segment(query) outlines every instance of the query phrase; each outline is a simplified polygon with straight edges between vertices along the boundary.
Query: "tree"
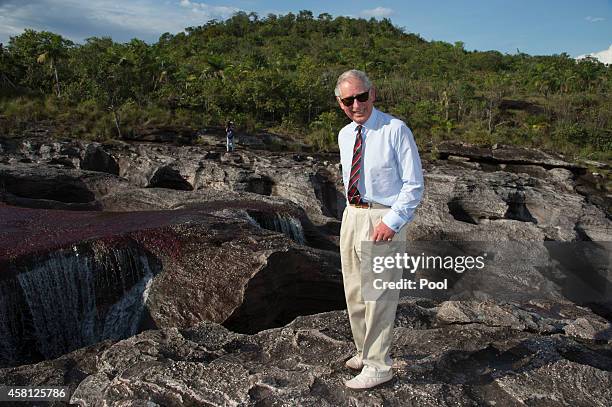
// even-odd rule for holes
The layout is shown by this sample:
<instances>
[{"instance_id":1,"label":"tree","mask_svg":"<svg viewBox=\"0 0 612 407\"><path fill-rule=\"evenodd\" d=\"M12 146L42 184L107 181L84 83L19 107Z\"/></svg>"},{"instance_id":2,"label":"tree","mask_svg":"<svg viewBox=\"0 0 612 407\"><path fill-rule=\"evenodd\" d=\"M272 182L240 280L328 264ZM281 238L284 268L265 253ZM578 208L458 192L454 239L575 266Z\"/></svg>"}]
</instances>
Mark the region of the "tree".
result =
<instances>
[{"instance_id":1,"label":"tree","mask_svg":"<svg viewBox=\"0 0 612 407\"><path fill-rule=\"evenodd\" d=\"M74 46L73 42L65 39L59 35L46 31L38 32L27 28L24 33L18 36L10 38L9 45L9 50L14 57L15 63L19 65L23 73L24 83L33 88L39 88L44 94L44 90L49 88L48 83L51 82L55 93L59 98L61 95L60 78L58 72L60 64L67 59L71 48ZM49 75L36 69L37 64L48 66Z\"/></svg>"},{"instance_id":2,"label":"tree","mask_svg":"<svg viewBox=\"0 0 612 407\"><path fill-rule=\"evenodd\" d=\"M501 77L489 74L484 77L483 89L483 93L486 103L485 107L487 120L487 129L490 135L492 133L495 126L495 121L498 109L501 102L506 93L509 81L509 77L505 76L501 76Z\"/></svg>"},{"instance_id":3,"label":"tree","mask_svg":"<svg viewBox=\"0 0 612 407\"><path fill-rule=\"evenodd\" d=\"M120 107L129 100L133 100L137 98L130 84L133 79L137 76L134 62L130 60L130 45L115 44L109 37L98 38L93 37L86 39L86 44L78 49L77 57L81 60L80 73L84 85L88 86L88 93L108 109L112 115L118 137L122 138L121 125L121 118L119 112Z\"/></svg>"},{"instance_id":4,"label":"tree","mask_svg":"<svg viewBox=\"0 0 612 407\"><path fill-rule=\"evenodd\" d=\"M0 43L0 88L6 88L11 87L12 89L16 89L16 85L11 78L11 73L13 66L13 62L10 54L8 50Z\"/></svg>"},{"instance_id":5,"label":"tree","mask_svg":"<svg viewBox=\"0 0 612 407\"><path fill-rule=\"evenodd\" d=\"M310 126L314 121L330 123L334 120L322 114L336 111L332 91L338 74L351 67L363 68L378 85L377 106L408 121L418 134L460 139L475 134L483 141L492 141L494 133L507 135L509 141L530 142L535 139L528 134L535 125L546 124L538 134L540 142L544 136L563 146L609 150L609 143L604 142L612 125L610 102L612 90L612 68L590 58L577 61L567 55L533 56L522 53L510 55L497 52L466 51L463 42L428 41L393 25L390 20L360 19L320 14L316 19L308 9L297 13L259 18L256 13L240 12L225 20L212 20L178 33L161 35L158 42L151 45L136 39L124 44L116 43L109 38L90 38L82 45L75 45L52 33L28 30L13 38L7 47L0 47L0 84L6 92L2 100L19 123L29 123L33 104L61 109L55 120L68 122L71 127L110 129L118 137L144 117L196 125L201 123L218 124L230 116L250 128L267 126L291 130L296 137L312 133L313 145L332 145L329 127ZM92 123L71 125L75 117L85 117ZM91 119L99 110L109 110L99 119ZM578 134L580 141L563 135ZM571 130L574 123L579 123L580 131ZM54 103L60 95L63 103Z\"/></svg>"}]
</instances>

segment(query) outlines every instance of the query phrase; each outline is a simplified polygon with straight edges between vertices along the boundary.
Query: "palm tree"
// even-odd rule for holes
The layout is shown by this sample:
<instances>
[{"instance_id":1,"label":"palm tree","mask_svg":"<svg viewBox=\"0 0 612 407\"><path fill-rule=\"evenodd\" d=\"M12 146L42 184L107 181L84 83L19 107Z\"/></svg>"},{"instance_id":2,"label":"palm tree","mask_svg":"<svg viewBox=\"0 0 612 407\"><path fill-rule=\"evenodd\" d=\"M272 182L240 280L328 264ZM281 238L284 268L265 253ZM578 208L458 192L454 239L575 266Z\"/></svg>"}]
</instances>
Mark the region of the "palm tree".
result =
<instances>
[{"instance_id":1,"label":"palm tree","mask_svg":"<svg viewBox=\"0 0 612 407\"><path fill-rule=\"evenodd\" d=\"M40 46L45 51L37 57L37 62L40 64L44 64L48 65L53 75L55 85L55 89L57 97L61 97L61 91L57 65L59 60L67 57L68 47L72 45L72 42L63 39L61 36L46 32L41 32L41 42Z\"/></svg>"},{"instance_id":2,"label":"palm tree","mask_svg":"<svg viewBox=\"0 0 612 407\"><path fill-rule=\"evenodd\" d=\"M37 61L40 64L48 64L54 76L54 80L56 88L56 93L58 97L61 97L61 92L59 78L56 65L54 56L51 55L50 51L46 51L38 56Z\"/></svg>"}]
</instances>

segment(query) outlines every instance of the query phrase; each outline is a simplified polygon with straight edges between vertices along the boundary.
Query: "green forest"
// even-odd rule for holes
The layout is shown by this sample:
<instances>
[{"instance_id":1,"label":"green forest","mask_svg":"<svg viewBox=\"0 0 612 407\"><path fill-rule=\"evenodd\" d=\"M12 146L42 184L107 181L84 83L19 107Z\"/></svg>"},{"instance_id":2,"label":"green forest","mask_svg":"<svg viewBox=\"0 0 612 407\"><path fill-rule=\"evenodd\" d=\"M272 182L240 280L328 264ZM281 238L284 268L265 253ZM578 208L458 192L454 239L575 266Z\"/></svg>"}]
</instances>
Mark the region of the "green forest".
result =
<instances>
[{"instance_id":1,"label":"green forest","mask_svg":"<svg viewBox=\"0 0 612 407\"><path fill-rule=\"evenodd\" d=\"M577 61L566 54L534 57L518 51L513 55L492 51L466 51L464 44L425 40L406 29L394 26L390 20L359 19L304 12L264 16L241 12L224 21L213 20L177 34L165 33L152 45L138 39L120 44L107 37L90 37L80 45L51 32L27 30L0 47L0 130L5 136L17 135L40 125L51 130L49 134L62 138L72 137L94 140L118 140L155 126L173 126L194 129L220 125L233 119L240 131L254 133L265 131L280 135L320 151L335 151L337 132L347 121L332 95L337 76L346 69L357 68L366 71L378 89L377 107L404 120L412 128L419 144L434 145L442 140L460 140L483 145L498 143L538 147L588 159L610 160L612 148L612 69L590 57Z\"/></svg>"}]
</instances>

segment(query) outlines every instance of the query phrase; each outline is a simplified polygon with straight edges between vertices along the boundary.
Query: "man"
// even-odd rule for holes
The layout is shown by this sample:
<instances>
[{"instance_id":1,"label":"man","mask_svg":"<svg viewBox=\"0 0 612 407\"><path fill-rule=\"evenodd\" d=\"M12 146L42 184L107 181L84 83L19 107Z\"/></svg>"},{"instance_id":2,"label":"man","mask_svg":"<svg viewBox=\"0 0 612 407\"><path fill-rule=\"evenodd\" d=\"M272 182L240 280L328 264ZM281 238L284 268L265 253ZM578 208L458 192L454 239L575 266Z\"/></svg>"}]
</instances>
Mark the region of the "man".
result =
<instances>
[{"instance_id":1,"label":"man","mask_svg":"<svg viewBox=\"0 0 612 407\"><path fill-rule=\"evenodd\" d=\"M232 152L234 149L234 126L233 122L229 121L228 121L226 125L225 132L226 130L226 148L227 152Z\"/></svg>"},{"instance_id":2,"label":"man","mask_svg":"<svg viewBox=\"0 0 612 407\"><path fill-rule=\"evenodd\" d=\"M357 70L349 70L338 77L335 93L339 106L352 121L340 131L338 136L344 184L348 203L343 215L340 240L343 279L349 317L357 354L345 363L348 367L362 372L345 384L352 389L367 389L389 381L393 378L392 365L389 353L393 332L398 294L390 301L363 301L361 282L362 241L368 241L383 244L393 241L406 241L406 224L412 220L423 193L423 179L420 159L411 130L401 121L374 108L375 90L365 73Z\"/></svg>"}]
</instances>

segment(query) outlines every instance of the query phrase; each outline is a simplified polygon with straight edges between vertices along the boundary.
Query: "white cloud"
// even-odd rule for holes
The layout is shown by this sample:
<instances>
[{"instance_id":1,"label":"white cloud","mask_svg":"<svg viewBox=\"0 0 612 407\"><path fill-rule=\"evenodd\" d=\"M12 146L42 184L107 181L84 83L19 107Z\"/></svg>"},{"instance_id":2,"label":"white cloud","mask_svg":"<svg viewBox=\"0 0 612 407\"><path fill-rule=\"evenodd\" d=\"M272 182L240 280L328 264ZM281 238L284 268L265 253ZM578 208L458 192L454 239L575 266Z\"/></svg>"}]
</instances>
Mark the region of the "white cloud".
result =
<instances>
[{"instance_id":1,"label":"white cloud","mask_svg":"<svg viewBox=\"0 0 612 407\"><path fill-rule=\"evenodd\" d=\"M589 54L581 55L575 58L577 59L581 59L586 57L587 56L591 56L606 64L612 64L612 45L610 45L610 47L606 50L601 51Z\"/></svg>"},{"instance_id":2,"label":"white cloud","mask_svg":"<svg viewBox=\"0 0 612 407\"><path fill-rule=\"evenodd\" d=\"M241 10L235 7L227 6L212 6L205 3L191 2L188 0L181 0L181 5L183 5L183 1L192 7L192 11L196 13L201 13L206 15L217 16L229 16Z\"/></svg>"},{"instance_id":3,"label":"white cloud","mask_svg":"<svg viewBox=\"0 0 612 407\"><path fill-rule=\"evenodd\" d=\"M80 42L91 36L110 36L116 41L128 41L134 37L154 43L163 32L175 33L183 31L185 27L202 25L212 19L225 19L240 9L228 6L215 6L188 0L175 0L162 2L158 0L97 0L92 2L77 0L0 0L0 42L7 43L9 37L22 33L25 28L52 31L72 40Z\"/></svg>"},{"instance_id":4,"label":"white cloud","mask_svg":"<svg viewBox=\"0 0 612 407\"><path fill-rule=\"evenodd\" d=\"M586 21L594 23L595 22L600 22L605 20L605 18L599 17L586 16L585 19Z\"/></svg>"},{"instance_id":5,"label":"white cloud","mask_svg":"<svg viewBox=\"0 0 612 407\"><path fill-rule=\"evenodd\" d=\"M390 17L394 12L392 9L383 7L375 7L377 8L362 10L360 13L361 16L366 17L370 17L381 18Z\"/></svg>"}]
</instances>

